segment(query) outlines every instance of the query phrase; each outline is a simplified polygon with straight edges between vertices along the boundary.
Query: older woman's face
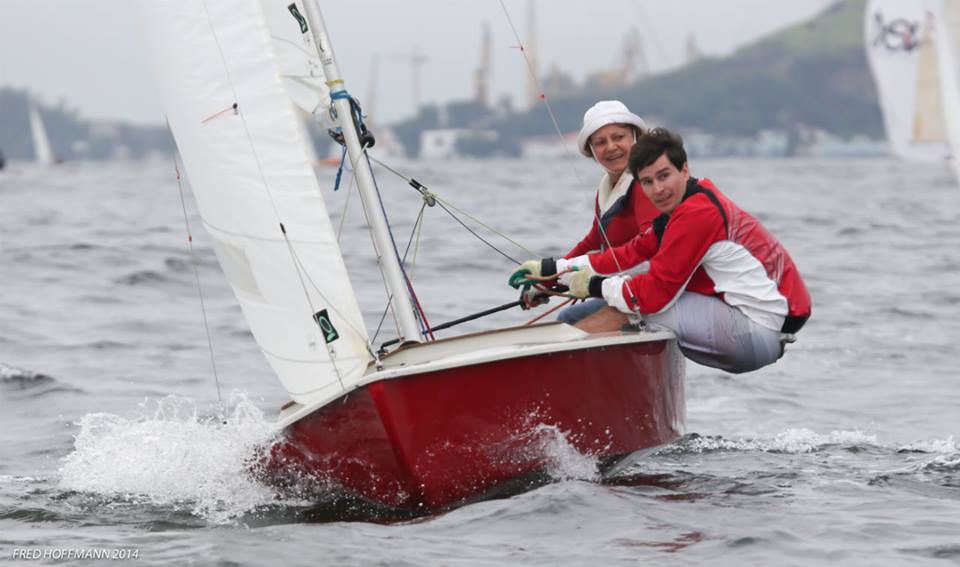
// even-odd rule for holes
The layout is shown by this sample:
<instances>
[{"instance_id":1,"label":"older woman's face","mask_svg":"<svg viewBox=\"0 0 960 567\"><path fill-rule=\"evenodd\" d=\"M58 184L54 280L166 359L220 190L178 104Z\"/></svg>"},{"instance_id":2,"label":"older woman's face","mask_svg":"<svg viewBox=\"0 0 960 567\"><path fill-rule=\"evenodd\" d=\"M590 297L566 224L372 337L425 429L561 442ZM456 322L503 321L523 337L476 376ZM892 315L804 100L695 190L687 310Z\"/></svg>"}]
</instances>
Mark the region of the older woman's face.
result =
<instances>
[{"instance_id":1,"label":"older woman's face","mask_svg":"<svg viewBox=\"0 0 960 567\"><path fill-rule=\"evenodd\" d=\"M635 141L632 128L628 126L619 124L608 124L599 129L589 137L589 144L595 158L608 173L615 175L619 175L627 168L630 150Z\"/></svg>"}]
</instances>

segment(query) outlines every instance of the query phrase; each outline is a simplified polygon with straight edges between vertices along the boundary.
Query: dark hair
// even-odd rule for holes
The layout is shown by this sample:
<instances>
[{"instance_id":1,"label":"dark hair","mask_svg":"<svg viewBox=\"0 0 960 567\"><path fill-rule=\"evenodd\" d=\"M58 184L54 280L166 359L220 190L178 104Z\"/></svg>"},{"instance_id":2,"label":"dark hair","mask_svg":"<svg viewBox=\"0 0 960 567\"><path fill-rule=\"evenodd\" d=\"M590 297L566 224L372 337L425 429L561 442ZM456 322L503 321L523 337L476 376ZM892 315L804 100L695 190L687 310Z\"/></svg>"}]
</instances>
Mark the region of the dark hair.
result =
<instances>
[{"instance_id":1,"label":"dark hair","mask_svg":"<svg viewBox=\"0 0 960 567\"><path fill-rule=\"evenodd\" d=\"M664 128L657 127L650 130L638 138L630 153L628 167L632 175L636 178L639 171L657 161L665 153L668 159L679 171L687 161L687 155L683 145L683 141L680 136Z\"/></svg>"}]
</instances>

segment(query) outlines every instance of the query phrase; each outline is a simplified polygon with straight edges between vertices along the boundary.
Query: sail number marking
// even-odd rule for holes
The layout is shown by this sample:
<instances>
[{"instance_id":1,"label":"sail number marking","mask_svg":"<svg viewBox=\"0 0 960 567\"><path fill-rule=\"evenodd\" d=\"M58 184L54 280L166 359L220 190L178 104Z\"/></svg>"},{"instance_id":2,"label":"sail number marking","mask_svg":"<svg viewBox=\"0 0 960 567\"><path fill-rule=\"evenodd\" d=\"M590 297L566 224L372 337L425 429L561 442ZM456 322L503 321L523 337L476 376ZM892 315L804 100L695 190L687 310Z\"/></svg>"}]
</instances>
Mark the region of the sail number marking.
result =
<instances>
[{"instance_id":1,"label":"sail number marking","mask_svg":"<svg viewBox=\"0 0 960 567\"><path fill-rule=\"evenodd\" d=\"M326 309L324 309L314 314L314 319L318 325L324 337L325 342L328 344L336 340L340 337L331 320Z\"/></svg>"}]
</instances>

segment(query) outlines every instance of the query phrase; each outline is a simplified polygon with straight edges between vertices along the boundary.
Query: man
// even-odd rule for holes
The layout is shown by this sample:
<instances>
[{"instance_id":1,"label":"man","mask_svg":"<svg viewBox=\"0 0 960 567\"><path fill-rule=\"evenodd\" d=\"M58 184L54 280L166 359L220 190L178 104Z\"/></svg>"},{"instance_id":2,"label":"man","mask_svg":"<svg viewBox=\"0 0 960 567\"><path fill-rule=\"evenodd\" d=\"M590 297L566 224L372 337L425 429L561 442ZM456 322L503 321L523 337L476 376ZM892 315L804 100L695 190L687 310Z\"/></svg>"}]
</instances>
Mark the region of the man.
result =
<instances>
[{"instance_id":1,"label":"man","mask_svg":"<svg viewBox=\"0 0 960 567\"><path fill-rule=\"evenodd\" d=\"M576 325L590 332L614 331L638 317L673 330L685 355L698 363L736 373L752 371L777 361L783 354L783 342L791 340L809 318L811 307L810 297L798 271L786 250L759 222L723 195L709 180L690 177L686 154L680 137L660 127L641 136L630 153L629 169L660 214L651 229L621 246L603 252L567 259L527 262L514 272L513 282L519 272L541 277L560 273L560 282L568 286L573 297L602 297L609 305ZM649 272L634 275L629 270L649 260Z\"/></svg>"}]
</instances>

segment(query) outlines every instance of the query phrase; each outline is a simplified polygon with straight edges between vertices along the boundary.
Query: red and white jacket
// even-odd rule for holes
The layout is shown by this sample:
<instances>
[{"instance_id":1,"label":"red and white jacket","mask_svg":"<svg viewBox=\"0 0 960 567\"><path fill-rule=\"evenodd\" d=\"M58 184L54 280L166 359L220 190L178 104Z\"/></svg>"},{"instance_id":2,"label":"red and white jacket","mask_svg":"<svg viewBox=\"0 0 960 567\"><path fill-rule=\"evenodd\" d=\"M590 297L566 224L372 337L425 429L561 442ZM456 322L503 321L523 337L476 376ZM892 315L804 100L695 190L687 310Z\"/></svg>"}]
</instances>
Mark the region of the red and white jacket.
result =
<instances>
[{"instance_id":1,"label":"red and white jacket","mask_svg":"<svg viewBox=\"0 0 960 567\"><path fill-rule=\"evenodd\" d=\"M654 219L660 214L642 190L638 182L634 181L629 172L623 172L616 186L610 187L608 173L601 180L595 201L595 213L591 228L585 237L563 257L569 259L592 252L607 250L606 242L599 231L602 227L611 246L616 247L628 242L637 235L645 232L650 228Z\"/></svg>"},{"instance_id":2,"label":"red and white jacket","mask_svg":"<svg viewBox=\"0 0 960 567\"><path fill-rule=\"evenodd\" d=\"M624 313L653 314L670 307L684 290L716 297L738 309L755 322L770 329L790 333L797 332L811 315L811 299L797 268L784 247L756 219L729 200L707 179L690 178L683 199L670 216L662 215L655 219L651 229L621 246L599 253L558 262L557 269L588 264L599 275L627 273L607 278L601 283L603 299ZM650 263L648 273L630 276L630 269L646 261Z\"/></svg>"}]
</instances>

